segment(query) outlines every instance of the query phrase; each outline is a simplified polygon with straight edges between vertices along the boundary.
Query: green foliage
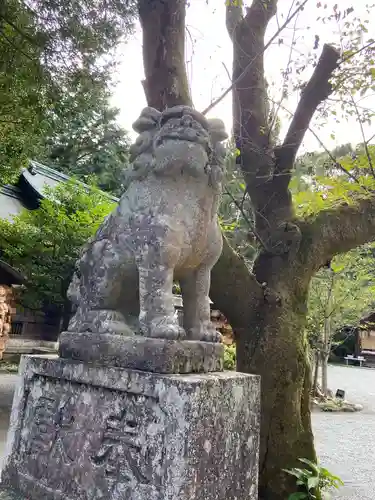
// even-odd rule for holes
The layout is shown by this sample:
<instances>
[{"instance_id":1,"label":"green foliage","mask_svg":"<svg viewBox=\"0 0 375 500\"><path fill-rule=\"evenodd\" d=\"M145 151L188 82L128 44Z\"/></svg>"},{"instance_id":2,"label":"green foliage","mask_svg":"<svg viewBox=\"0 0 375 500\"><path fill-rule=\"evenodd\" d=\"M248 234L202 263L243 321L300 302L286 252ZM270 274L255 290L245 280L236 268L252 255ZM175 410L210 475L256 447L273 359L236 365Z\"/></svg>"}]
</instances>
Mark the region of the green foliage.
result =
<instances>
[{"instance_id":1,"label":"green foliage","mask_svg":"<svg viewBox=\"0 0 375 500\"><path fill-rule=\"evenodd\" d=\"M66 106L60 107L60 101L70 102L70 107L74 107L76 89L86 88L86 94L81 96L80 104L83 110L88 106L90 110L94 102L91 94L101 92L101 96L107 91L113 67L112 51L130 30L135 11L135 2L120 2L113 0L106 2L83 0L41 0L37 2L26 0L7 0L0 5L0 47L2 56L0 66L0 182L5 183L14 179L20 168L29 158L38 157L43 148L43 141L46 136L51 136L56 115L62 120L70 114Z\"/></svg>"},{"instance_id":2,"label":"green foliage","mask_svg":"<svg viewBox=\"0 0 375 500\"><path fill-rule=\"evenodd\" d=\"M328 500L330 497L328 490L332 488L338 489L340 486L344 484L340 478L334 475L325 468L307 459L300 458L299 461L308 466L308 468L300 468L284 469L284 472L296 477L296 485L300 491L294 493L289 496L288 500L310 500L318 499L317 492L323 492L324 498Z\"/></svg>"},{"instance_id":3,"label":"green foliage","mask_svg":"<svg viewBox=\"0 0 375 500\"><path fill-rule=\"evenodd\" d=\"M31 211L24 211L18 216L14 217L12 222L0 219L1 251L3 258L23 274L26 279L26 290L21 299L23 306L34 308L41 308L59 313L63 311L66 300L66 294L74 269L74 264L79 255L81 246L93 235L104 218L113 209L113 203L95 188L86 189L73 181L46 192L47 197L42 201L39 209Z\"/></svg>"},{"instance_id":4,"label":"green foliage","mask_svg":"<svg viewBox=\"0 0 375 500\"><path fill-rule=\"evenodd\" d=\"M236 368L236 348L234 344L230 345L226 345L224 349L224 369L227 370L235 370Z\"/></svg>"},{"instance_id":5,"label":"green foliage","mask_svg":"<svg viewBox=\"0 0 375 500\"><path fill-rule=\"evenodd\" d=\"M358 200L371 196L375 186L375 177L372 172L372 167L375 163L375 146L370 145L365 153L363 147L359 146L356 153L349 154L334 162L327 154L312 156L310 165L300 160L299 167L296 174L292 180L290 186L297 215L301 217L313 216L322 210L335 208L344 202L349 205L355 205Z\"/></svg>"}]
</instances>

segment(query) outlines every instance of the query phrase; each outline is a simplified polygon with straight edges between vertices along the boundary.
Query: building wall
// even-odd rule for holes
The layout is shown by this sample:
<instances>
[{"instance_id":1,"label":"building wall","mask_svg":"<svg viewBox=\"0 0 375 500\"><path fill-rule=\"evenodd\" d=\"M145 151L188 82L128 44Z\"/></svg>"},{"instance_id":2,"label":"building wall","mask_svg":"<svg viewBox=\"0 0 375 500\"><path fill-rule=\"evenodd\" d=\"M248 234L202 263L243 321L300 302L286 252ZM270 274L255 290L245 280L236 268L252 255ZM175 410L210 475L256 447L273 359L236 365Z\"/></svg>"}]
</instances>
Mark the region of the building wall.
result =
<instances>
[{"instance_id":1,"label":"building wall","mask_svg":"<svg viewBox=\"0 0 375 500\"><path fill-rule=\"evenodd\" d=\"M25 308L17 304L15 307L15 314L12 321L11 338L47 341L56 341L60 330L60 319L56 317L50 319L47 315L40 311L33 311Z\"/></svg>"},{"instance_id":2,"label":"building wall","mask_svg":"<svg viewBox=\"0 0 375 500\"><path fill-rule=\"evenodd\" d=\"M12 291L11 287L4 285L0 285L0 359L2 359L4 351L5 350L11 328L11 318L13 310L13 298Z\"/></svg>"},{"instance_id":3,"label":"building wall","mask_svg":"<svg viewBox=\"0 0 375 500\"><path fill-rule=\"evenodd\" d=\"M374 329L369 331L363 331L360 333L361 343L361 349L364 350L374 350L375 352L375 333Z\"/></svg>"}]
</instances>

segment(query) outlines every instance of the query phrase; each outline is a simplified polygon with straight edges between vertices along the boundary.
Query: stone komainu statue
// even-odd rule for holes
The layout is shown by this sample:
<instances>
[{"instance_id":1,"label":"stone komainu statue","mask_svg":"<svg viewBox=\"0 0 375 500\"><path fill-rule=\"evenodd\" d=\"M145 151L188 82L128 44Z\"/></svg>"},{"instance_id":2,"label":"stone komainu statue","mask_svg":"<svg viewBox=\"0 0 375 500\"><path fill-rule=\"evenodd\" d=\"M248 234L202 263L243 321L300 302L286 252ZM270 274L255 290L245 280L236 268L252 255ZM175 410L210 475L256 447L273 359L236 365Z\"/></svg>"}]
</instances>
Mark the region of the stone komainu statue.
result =
<instances>
[{"instance_id":1,"label":"stone komainu statue","mask_svg":"<svg viewBox=\"0 0 375 500\"><path fill-rule=\"evenodd\" d=\"M68 297L76 306L76 312L69 325L69 332L88 332L130 335L138 334L155 338L198 340L216 342L221 338L211 323L209 301L210 273L222 250L222 238L217 216L225 152L221 142L227 138L222 120L208 120L200 113L188 107L177 106L161 112L149 107L144 109L132 128L140 134L131 149L132 168L128 172L126 189L113 213L107 217L93 238L86 244L76 265L76 271L68 291ZM184 308L183 329L178 325L173 305L172 288L174 279L180 282Z\"/></svg>"}]
</instances>

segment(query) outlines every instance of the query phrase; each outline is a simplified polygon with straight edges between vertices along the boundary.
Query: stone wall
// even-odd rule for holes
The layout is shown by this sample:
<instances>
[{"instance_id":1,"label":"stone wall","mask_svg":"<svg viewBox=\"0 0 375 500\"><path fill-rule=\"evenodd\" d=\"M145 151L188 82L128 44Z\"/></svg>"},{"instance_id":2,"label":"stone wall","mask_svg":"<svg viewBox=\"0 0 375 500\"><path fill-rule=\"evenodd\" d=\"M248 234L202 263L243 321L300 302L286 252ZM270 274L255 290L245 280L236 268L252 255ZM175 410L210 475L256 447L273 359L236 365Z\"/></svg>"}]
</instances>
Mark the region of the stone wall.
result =
<instances>
[{"instance_id":1,"label":"stone wall","mask_svg":"<svg viewBox=\"0 0 375 500\"><path fill-rule=\"evenodd\" d=\"M13 295L11 287L4 285L0 285L0 359L2 359L4 351L6 347L7 342L11 328L11 317L14 312L14 306Z\"/></svg>"}]
</instances>

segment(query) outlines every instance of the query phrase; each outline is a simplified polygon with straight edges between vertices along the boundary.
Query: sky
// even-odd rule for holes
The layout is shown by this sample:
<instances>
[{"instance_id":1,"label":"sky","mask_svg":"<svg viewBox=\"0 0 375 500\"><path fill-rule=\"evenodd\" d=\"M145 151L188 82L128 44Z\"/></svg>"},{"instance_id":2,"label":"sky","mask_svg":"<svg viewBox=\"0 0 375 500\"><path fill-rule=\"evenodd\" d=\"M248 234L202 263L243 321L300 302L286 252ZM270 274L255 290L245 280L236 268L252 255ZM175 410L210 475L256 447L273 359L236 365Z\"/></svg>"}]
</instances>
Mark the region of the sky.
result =
<instances>
[{"instance_id":1,"label":"sky","mask_svg":"<svg viewBox=\"0 0 375 500\"><path fill-rule=\"evenodd\" d=\"M194 105L197 110L203 110L230 85L230 78L228 74L231 70L232 62L232 45L225 27L225 0L190 0L190 5L187 10L186 27L186 51L185 58ZM282 72L287 67L291 53L293 61L300 65L304 64L308 55L319 55L323 43L331 43L340 44L340 30L345 29L343 20L339 26L336 21L323 23L322 18L333 12L333 7L337 1L331 0L322 1L310 0L304 10L299 14L294 30L294 21L280 36L283 40L282 44L274 43L267 51L265 57L265 68L272 98L277 102L280 98L283 80ZM136 137L131 127L146 103L141 81L144 77L142 57L142 33L138 25L136 32L119 50L117 56L120 62L117 74L113 76L117 82L111 103L120 109L120 124L131 133L132 138ZM349 142L355 144L364 141L361 129L355 119L341 121L338 107L336 116L329 114L328 118L313 119L311 126L327 148L331 149L338 145ZM219 117L224 121L229 132L232 127L232 112L231 93L209 113L207 117ZM277 30L279 25L285 21L293 0L279 0L278 15L270 23L266 36L268 40ZM339 5L340 11L355 4L355 12L347 19L352 21L355 16L366 19L365 0L350 1L340 0ZM320 149L319 143L311 133L307 132L300 153ZM288 98L282 102L283 107L293 112L298 102L299 92L290 91ZM375 96L370 96L361 100L360 105L375 110ZM288 114L281 112L281 136L286 132L289 121ZM374 21L366 25L370 32L362 38L364 43L371 35L375 38L375 16ZM313 69L310 63L300 77L306 81ZM316 33L320 38L321 44L317 51L312 50ZM366 139L373 134L370 126L364 126ZM295 78L292 73L290 84L294 82ZM292 61L290 68L296 67ZM316 7L318 3L322 4L320 8ZM293 36L296 44L292 45ZM294 1L294 9L298 2Z\"/></svg>"}]
</instances>

